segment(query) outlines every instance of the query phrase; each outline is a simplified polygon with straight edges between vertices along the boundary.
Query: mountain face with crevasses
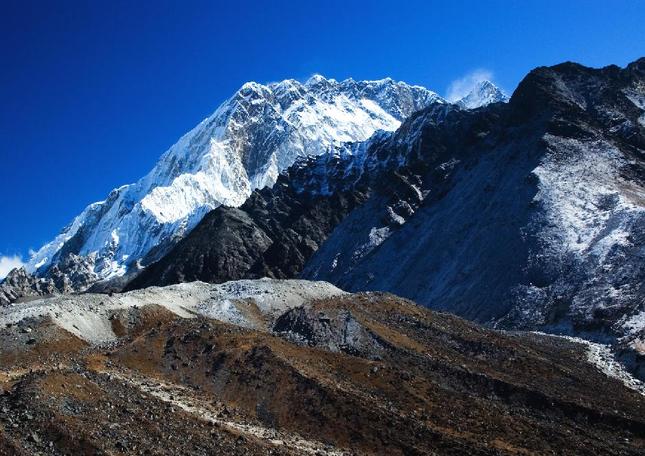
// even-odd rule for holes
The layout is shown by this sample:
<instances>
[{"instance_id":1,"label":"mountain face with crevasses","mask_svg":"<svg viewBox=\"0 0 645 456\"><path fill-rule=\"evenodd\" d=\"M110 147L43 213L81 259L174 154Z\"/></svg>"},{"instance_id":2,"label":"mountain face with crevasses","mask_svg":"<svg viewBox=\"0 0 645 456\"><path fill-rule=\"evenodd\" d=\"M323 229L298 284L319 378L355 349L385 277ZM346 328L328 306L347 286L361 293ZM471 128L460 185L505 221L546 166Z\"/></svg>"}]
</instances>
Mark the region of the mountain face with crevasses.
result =
<instances>
[{"instance_id":1,"label":"mountain face with crevasses","mask_svg":"<svg viewBox=\"0 0 645 456\"><path fill-rule=\"evenodd\" d=\"M68 284L71 289L83 289L98 281L119 277L156 259L197 224L206 213L220 205L240 206L254 189L272 185L280 172L301 156L323 154L339 144L366 140L377 130L393 131L410 114L433 103L446 103L441 97L425 88L387 79L376 81L355 81L351 79L340 82L317 75L303 83L291 80L264 85L252 82L245 85L211 115L183 137L163 155L152 171L136 183L114 189L105 200L90 205L51 242L40 249L30 260L26 267L28 272L42 278L51 275L51 268L78 257L83 263L83 281Z\"/></svg>"}]
</instances>

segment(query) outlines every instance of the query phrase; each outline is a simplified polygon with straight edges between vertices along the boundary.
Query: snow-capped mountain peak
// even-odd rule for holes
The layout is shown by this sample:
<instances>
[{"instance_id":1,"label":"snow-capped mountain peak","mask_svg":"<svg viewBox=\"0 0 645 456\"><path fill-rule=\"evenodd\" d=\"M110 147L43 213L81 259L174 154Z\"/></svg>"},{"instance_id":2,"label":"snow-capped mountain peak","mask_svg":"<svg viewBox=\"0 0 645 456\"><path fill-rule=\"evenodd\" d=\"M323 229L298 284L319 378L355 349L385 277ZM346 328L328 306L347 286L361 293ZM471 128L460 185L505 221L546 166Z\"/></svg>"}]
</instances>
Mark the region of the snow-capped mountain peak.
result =
<instances>
[{"instance_id":1,"label":"snow-capped mountain peak","mask_svg":"<svg viewBox=\"0 0 645 456\"><path fill-rule=\"evenodd\" d=\"M473 109L493 103L502 102L508 102L509 97L500 89L487 79L476 84L476 86L465 96L456 103L464 109Z\"/></svg>"},{"instance_id":2,"label":"snow-capped mountain peak","mask_svg":"<svg viewBox=\"0 0 645 456\"><path fill-rule=\"evenodd\" d=\"M323 154L343 143L366 140L378 130L393 131L410 114L433 103L446 103L438 94L424 88L388 79L373 81L336 80L314 75L304 83L291 79L269 84L247 82L230 98L162 155L156 166L138 182L117 188L110 193L106 200L90 205L52 241L35 253L26 266L27 271L43 277L50 268L71 254L90 259L98 281L122 275L131 269L155 259L193 227L209 211L220 205L240 206L254 189L272 185L280 172L289 166L300 156Z\"/></svg>"}]
</instances>

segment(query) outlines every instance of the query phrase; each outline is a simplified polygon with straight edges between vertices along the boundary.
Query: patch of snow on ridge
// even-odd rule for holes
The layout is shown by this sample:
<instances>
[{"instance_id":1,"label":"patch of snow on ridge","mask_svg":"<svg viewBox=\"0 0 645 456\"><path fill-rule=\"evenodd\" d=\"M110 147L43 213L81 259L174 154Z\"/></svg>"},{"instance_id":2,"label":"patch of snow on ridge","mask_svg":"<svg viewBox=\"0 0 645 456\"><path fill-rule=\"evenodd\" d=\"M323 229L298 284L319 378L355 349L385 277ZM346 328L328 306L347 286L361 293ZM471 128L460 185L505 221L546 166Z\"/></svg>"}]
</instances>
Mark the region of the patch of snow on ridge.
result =
<instances>
[{"instance_id":1,"label":"patch of snow on ridge","mask_svg":"<svg viewBox=\"0 0 645 456\"><path fill-rule=\"evenodd\" d=\"M533 201L540 202L547 212L547 222L543 238L552 240L551 247L571 252L584 253L589 252L603 259L615 244L628 244L626 224L638 213L645 209L628 199L620 190L621 180L618 171L626 163L620 152L610 144L602 141L584 142L547 135L545 139L548 145L552 159L548 157L532 172L539 178L538 191Z\"/></svg>"},{"instance_id":2,"label":"patch of snow on ridge","mask_svg":"<svg viewBox=\"0 0 645 456\"><path fill-rule=\"evenodd\" d=\"M630 333L637 334L645 330L645 311L642 311L630 317L623 323L623 327L625 327Z\"/></svg>"},{"instance_id":3,"label":"patch of snow on ridge","mask_svg":"<svg viewBox=\"0 0 645 456\"><path fill-rule=\"evenodd\" d=\"M615 378L620 381L629 388L645 395L645 384L631 375L615 358L609 346L604 344L596 343L572 336L554 335L536 331L533 333L548 337L561 338L585 346L586 349L587 361L598 368L602 372L609 377Z\"/></svg>"},{"instance_id":4,"label":"patch of snow on ridge","mask_svg":"<svg viewBox=\"0 0 645 456\"><path fill-rule=\"evenodd\" d=\"M621 227L612 230L607 234L601 237L591 249L590 252L599 258L603 263L610 250L615 246L627 246L631 245L629 238L630 233Z\"/></svg>"},{"instance_id":5,"label":"patch of snow on ridge","mask_svg":"<svg viewBox=\"0 0 645 456\"><path fill-rule=\"evenodd\" d=\"M354 252L352 257L355 262L369 253L383 243L391 234L390 228L386 226L378 228L374 227L371 228L369 233L367 242L359 246Z\"/></svg>"}]
</instances>

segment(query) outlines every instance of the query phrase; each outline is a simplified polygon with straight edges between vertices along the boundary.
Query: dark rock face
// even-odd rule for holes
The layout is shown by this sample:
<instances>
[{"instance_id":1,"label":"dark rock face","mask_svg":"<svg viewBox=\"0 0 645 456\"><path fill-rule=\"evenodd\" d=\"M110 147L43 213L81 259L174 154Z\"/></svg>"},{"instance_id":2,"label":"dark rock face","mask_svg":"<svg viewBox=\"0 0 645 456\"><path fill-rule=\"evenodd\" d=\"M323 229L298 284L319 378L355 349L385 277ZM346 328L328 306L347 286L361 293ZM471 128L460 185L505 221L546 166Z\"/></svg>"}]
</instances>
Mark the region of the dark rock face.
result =
<instances>
[{"instance_id":1,"label":"dark rock face","mask_svg":"<svg viewBox=\"0 0 645 456\"><path fill-rule=\"evenodd\" d=\"M281 180L274 189L254 193L240 209L223 207L208 214L189 236L183 240L164 258L146 269L128 285L127 289L141 288L152 285L168 284L198 280L210 282L215 278L219 282L241 278L259 278L263 277L282 278L295 277L302 269L305 262L321 244L338 222L366 198L361 192L333 195L329 197L312 197L303 199Z\"/></svg>"},{"instance_id":2,"label":"dark rock face","mask_svg":"<svg viewBox=\"0 0 645 456\"><path fill-rule=\"evenodd\" d=\"M130 288L195 279L214 281L261 276L324 279L348 290L389 290L434 308L447 310L475 320L509 328L544 329L622 343L641 358L644 349L645 219L645 58L623 69L613 66L595 70L571 63L535 69L522 81L508 104L495 104L473 111L434 105L410 117L396 133L375 136L367 143L293 166L272 189L257 193L236 213L235 223L227 222L231 209L215 209L173 252L130 284ZM229 242L242 223L247 233L263 233ZM213 252L208 258L190 253Z\"/></svg>"}]
</instances>

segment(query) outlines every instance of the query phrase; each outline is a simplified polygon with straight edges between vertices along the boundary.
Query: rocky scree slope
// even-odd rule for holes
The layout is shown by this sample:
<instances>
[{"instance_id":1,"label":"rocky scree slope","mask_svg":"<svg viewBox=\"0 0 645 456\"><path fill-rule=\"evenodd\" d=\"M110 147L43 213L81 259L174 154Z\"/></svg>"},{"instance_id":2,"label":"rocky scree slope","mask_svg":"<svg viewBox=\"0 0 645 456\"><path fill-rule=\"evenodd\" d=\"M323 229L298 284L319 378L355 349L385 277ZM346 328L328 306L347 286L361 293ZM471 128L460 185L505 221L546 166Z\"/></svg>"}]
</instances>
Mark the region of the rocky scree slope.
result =
<instances>
[{"instance_id":1,"label":"rocky scree slope","mask_svg":"<svg viewBox=\"0 0 645 456\"><path fill-rule=\"evenodd\" d=\"M642 379L645 348L644 171L645 129L645 58L623 68L612 66L596 70L572 63L535 69L521 83L507 105L499 103L468 112L449 105L432 106L413 115L394 133L383 133L362 144L338 148L335 153L297 163L279 178L275 187L256 192L239 208L222 207L212 212L162 260L152 265L130 284L130 288L198 279L211 282L250 277L300 277L327 280L347 290L388 290L436 309L448 310L466 318L506 328L539 329L613 343Z\"/></svg>"},{"instance_id":2,"label":"rocky scree slope","mask_svg":"<svg viewBox=\"0 0 645 456\"><path fill-rule=\"evenodd\" d=\"M368 139L376 130L394 130L410 114L433 103L446 103L438 95L424 88L388 79L376 81L355 81L350 79L340 82L316 75L303 84L292 79L270 84L247 83L211 115L183 137L164 154L151 172L134 184L122 186L112 191L106 200L90 205L52 241L35 253L26 266L26 271L39 279L49 280L49 285L65 293L69 287L81 292L96 283L111 280L119 284L120 278L158 258L175 242L196 225L206 213L220 205L235 206L241 205L254 189L272 185L280 171L291 165L298 156L323 154L335 145Z\"/></svg>"},{"instance_id":3,"label":"rocky scree slope","mask_svg":"<svg viewBox=\"0 0 645 456\"><path fill-rule=\"evenodd\" d=\"M277 454L281 455L400 454L472 454L476 455L551 454L566 448L568 454L641 455L645 444L645 396L591 364L589 346L555 337L528 333L505 333L483 328L447 314L436 313L396 296L379 293L349 294L323 282L260 280L231 282L215 285L196 282L111 295L93 294L51 297L0 310L0 454Z\"/></svg>"}]
</instances>

